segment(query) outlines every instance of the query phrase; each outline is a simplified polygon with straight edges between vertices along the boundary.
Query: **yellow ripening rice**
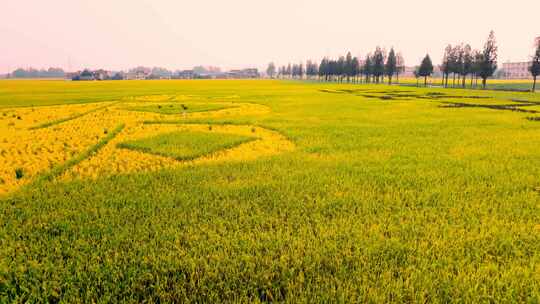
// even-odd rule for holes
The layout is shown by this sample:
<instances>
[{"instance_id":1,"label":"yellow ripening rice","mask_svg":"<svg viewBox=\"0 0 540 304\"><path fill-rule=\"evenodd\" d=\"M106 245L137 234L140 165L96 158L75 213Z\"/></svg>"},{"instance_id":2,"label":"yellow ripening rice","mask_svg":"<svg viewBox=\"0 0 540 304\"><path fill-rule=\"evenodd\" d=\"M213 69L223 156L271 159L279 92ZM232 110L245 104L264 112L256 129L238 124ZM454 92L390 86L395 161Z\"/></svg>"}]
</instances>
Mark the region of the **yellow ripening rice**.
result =
<instances>
[{"instance_id":1,"label":"yellow ripening rice","mask_svg":"<svg viewBox=\"0 0 540 304\"><path fill-rule=\"evenodd\" d=\"M101 115L96 112L80 118L66 121L60 124L44 128L32 129L32 127L46 119L60 119L82 111L92 110L97 105L76 106L64 106L40 107L32 110L28 108L3 110L14 114L16 119L21 123L0 123L0 195L7 193L31 181L35 176L48 170L54 166L62 163L78 154L97 142L104 136L104 130L114 125L104 120L98 127L92 125L89 121L93 115Z\"/></svg>"},{"instance_id":2,"label":"yellow ripening rice","mask_svg":"<svg viewBox=\"0 0 540 304\"><path fill-rule=\"evenodd\" d=\"M270 113L270 108L257 104L231 102L239 96L234 96L212 99L209 103L222 105L226 108L211 111L175 114L165 114L126 110L131 106L139 106L147 104L164 104L178 102L202 103L206 101L193 96L156 95L158 96L130 97L114 102L104 102L89 104L12 108L0 109L0 195L11 192L28 183L40 175L89 149L101 140L120 123L125 125L125 129L96 155L68 170L62 177L64 179L74 177L97 177L105 175L143 171L152 171L167 167L174 167L212 162L232 160L247 160L291 150L293 145L277 132L257 127L224 125L212 126L214 132L218 132L252 136L258 139L227 150L221 151L192 161L182 162L169 158L123 149L116 148L116 144L126 140L139 138L176 130L210 132L208 125L177 125L173 124L161 125L144 125L143 121L174 121L178 123L195 119L241 117L250 117Z\"/></svg>"},{"instance_id":3,"label":"yellow ripening rice","mask_svg":"<svg viewBox=\"0 0 540 304\"><path fill-rule=\"evenodd\" d=\"M295 146L282 135L277 132L258 127L231 125L213 125L210 131L210 125L202 124L187 124L181 125L167 124L141 125L135 127L127 128L94 156L78 164L66 172L62 178L65 180L73 178L97 178L101 176L127 173L155 171L164 168L174 168L191 165L229 161L242 161L253 160L260 157L273 155L293 150ZM144 138L175 131L180 132L212 132L250 136L258 139L245 143L233 148L220 151L189 161L179 161L173 158L125 149L117 148L117 143Z\"/></svg>"},{"instance_id":4,"label":"yellow ripening rice","mask_svg":"<svg viewBox=\"0 0 540 304\"><path fill-rule=\"evenodd\" d=\"M75 115L86 113L113 104L109 102L103 102L99 103L52 106L29 107L13 108L8 108L0 109L0 130L5 131L8 130L17 130L37 127L43 124L71 117ZM3 131L2 135L6 135Z\"/></svg>"}]
</instances>

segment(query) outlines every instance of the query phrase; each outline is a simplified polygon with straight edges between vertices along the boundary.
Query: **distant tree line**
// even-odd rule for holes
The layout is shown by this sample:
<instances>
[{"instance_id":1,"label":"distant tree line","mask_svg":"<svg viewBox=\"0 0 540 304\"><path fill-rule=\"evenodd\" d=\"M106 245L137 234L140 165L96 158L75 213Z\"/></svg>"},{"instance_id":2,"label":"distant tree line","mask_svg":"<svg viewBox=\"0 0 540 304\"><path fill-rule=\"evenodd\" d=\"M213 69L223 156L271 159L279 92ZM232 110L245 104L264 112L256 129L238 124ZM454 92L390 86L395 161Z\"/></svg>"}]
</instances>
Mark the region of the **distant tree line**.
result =
<instances>
[{"instance_id":1,"label":"distant tree line","mask_svg":"<svg viewBox=\"0 0 540 304\"><path fill-rule=\"evenodd\" d=\"M60 68L54 68L52 67L48 69L38 69L30 68L26 69L20 68L16 70L9 74L9 77L14 78L64 78L65 74L64 70Z\"/></svg>"},{"instance_id":2,"label":"distant tree line","mask_svg":"<svg viewBox=\"0 0 540 304\"><path fill-rule=\"evenodd\" d=\"M272 78L276 77L284 79L315 79L328 82L367 83L399 83L399 75L405 72L405 62L402 55L391 48L389 52L380 47L376 47L372 53L368 53L363 60L353 57L350 52L335 59L327 57L323 58L319 64L309 60L305 63L291 64L277 68L273 62L268 65L267 75ZM471 87L478 87L480 79L482 88L486 88L488 78L493 77L498 67L498 48L494 32L491 31L484 45L482 50L475 50L468 44L447 45L439 68L442 75L441 86L448 87L451 79L451 86L465 88L468 79ZM427 78L432 76L435 69L428 53L415 68L413 74L417 79L417 86L419 81L423 77L425 87L428 83ZM533 79L532 92L536 89L537 78L540 74L540 38L535 43L535 51L529 69Z\"/></svg>"},{"instance_id":3,"label":"distant tree line","mask_svg":"<svg viewBox=\"0 0 540 304\"><path fill-rule=\"evenodd\" d=\"M392 47L388 54L384 49L377 47L373 53L366 56L365 60L361 61L357 57L353 57L350 52L336 59L326 57L321 60L320 64L310 60L307 61L305 65L303 63L281 66L276 73L279 78L302 79L318 79L319 81L357 83L379 83L384 82L385 76L389 84L399 79L399 74L403 72L405 67L403 57L400 53L396 53ZM275 67L274 63L270 63L267 69L267 73L270 77L274 78Z\"/></svg>"},{"instance_id":4,"label":"distant tree line","mask_svg":"<svg viewBox=\"0 0 540 304\"><path fill-rule=\"evenodd\" d=\"M284 78L299 79L314 79L318 74L319 66L315 63L310 60L308 60L305 65L303 63L295 64L288 64L288 66L283 66L278 69L277 73L277 77L284 79Z\"/></svg>"}]
</instances>

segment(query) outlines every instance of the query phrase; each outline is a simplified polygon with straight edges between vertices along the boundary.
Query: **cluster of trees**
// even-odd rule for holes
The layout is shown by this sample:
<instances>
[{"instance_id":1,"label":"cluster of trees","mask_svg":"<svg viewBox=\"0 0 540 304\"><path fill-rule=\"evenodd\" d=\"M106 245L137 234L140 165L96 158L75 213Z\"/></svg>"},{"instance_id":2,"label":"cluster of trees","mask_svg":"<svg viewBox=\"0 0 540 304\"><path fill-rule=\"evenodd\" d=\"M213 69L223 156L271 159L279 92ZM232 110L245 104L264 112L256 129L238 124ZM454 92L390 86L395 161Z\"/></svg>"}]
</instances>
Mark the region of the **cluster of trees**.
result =
<instances>
[{"instance_id":1,"label":"cluster of trees","mask_svg":"<svg viewBox=\"0 0 540 304\"><path fill-rule=\"evenodd\" d=\"M442 86L448 87L449 78L452 74L452 87L456 87L456 79L458 85L464 88L466 83L467 76L470 75L471 86L478 84L478 79L482 78L482 88L486 88L487 79L493 75L497 69L497 64L498 48L496 42L495 36L493 31L491 31L482 51L473 50L469 44L449 45L445 48L442 64L439 67L442 74ZM424 77L424 85L427 85L427 78L433 74L434 69L429 53L422 61L421 65L416 67L414 72L415 78Z\"/></svg>"},{"instance_id":2,"label":"cluster of trees","mask_svg":"<svg viewBox=\"0 0 540 304\"><path fill-rule=\"evenodd\" d=\"M289 65L280 67L277 72L277 76L280 78L285 78L302 79L306 78L308 79L312 79L318 75L319 66L314 62L308 60L305 65L302 63ZM274 64L270 63L267 69L267 74L273 78L276 73Z\"/></svg>"},{"instance_id":3,"label":"cluster of trees","mask_svg":"<svg viewBox=\"0 0 540 304\"><path fill-rule=\"evenodd\" d=\"M268 76L272 78L276 75L281 78L312 79L317 78L322 81L352 82L357 83L363 81L367 83L383 83L386 76L389 83L393 83L394 75L399 80L399 74L403 72L405 67L403 57L400 53L396 53L393 48L387 53L384 49L377 47L374 53L366 55L365 60L361 61L357 57L353 57L349 51L345 56L340 56L337 60L325 57L318 65L315 61L308 60L304 67L303 63L284 66L280 67L277 71L274 63L269 64L267 70Z\"/></svg>"},{"instance_id":4,"label":"cluster of trees","mask_svg":"<svg viewBox=\"0 0 540 304\"><path fill-rule=\"evenodd\" d=\"M360 74L360 63L357 57L353 57L349 51L345 56L341 56L336 60L327 58L323 58L320 63L319 68L318 74L319 78L328 81L335 81L342 82L345 80L348 82L357 82Z\"/></svg>"},{"instance_id":5,"label":"cluster of trees","mask_svg":"<svg viewBox=\"0 0 540 304\"><path fill-rule=\"evenodd\" d=\"M452 87L456 87L456 82L464 88L466 84L466 78L470 74L471 87L478 84L478 79L482 78L482 85L485 89L487 79L493 75L497 69L497 53L498 49L493 31L491 31L482 51L477 50L473 50L469 44L449 45L446 47L440 69L443 75L442 82L443 86L448 87L449 77L451 74L453 76Z\"/></svg>"},{"instance_id":6,"label":"cluster of trees","mask_svg":"<svg viewBox=\"0 0 540 304\"><path fill-rule=\"evenodd\" d=\"M336 60L327 58L323 58L319 67L318 76L326 81L350 82L357 83L361 82L370 83L380 83L384 82L386 77L389 84L392 84L395 78L399 81L399 74L403 72L405 68L403 56L399 53L396 53L392 47L388 53L384 49L377 47L374 52L367 55L364 60L360 60L356 57L352 57L350 52L345 56L341 56Z\"/></svg>"},{"instance_id":7,"label":"cluster of trees","mask_svg":"<svg viewBox=\"0 0 540 304\"><path fill-rule=\"evenodd\" d=\"M24 69L21 68L17 69L8 75L9 77L14 78L64 78L65 74L64 70L60 68L52 68L47 69L36 69L32 68Z\"/></svg>"},{"instance_id":8,"label":"cluster of trees","mask_svg":"<svg viewBox=\"0 0 540 304\"><path fill-rule=\"evenodd\" d=\"M379 47L377 47L374 52L367 55L362 63L358 72L364 76L364 81L367 83L373 82L378 83L384 82L384 77L387 77L389 84L393 84L394 75L399 83L399 74L405 70L405 63L401 53L396 53L392 47L387 55L385 50Z\"/></svg>"},{"instance_id":9,"label":"cluster of trees","mask_svg":"<svg viewBox=\"0 0 540 304\"><path fill-rule=\"evenodd\" d=\"M385 76L389 84L399 81L399 75L405 71L405 63L402 55L391 48L388 54L384 49L377 47L374 52L368 54L364 60L360 60L349 52L345 56L341 56L337 59L323 58L319 64L309 60L304 64L290 64L276 69L275 63L269 63L266 73L273 79L276 75L281 78L310 79L317 78L321 81L380 83L385 82ZM465 88L467 77L470 77L470 86L478 86L478 80L482 79L482 87L486 89L487 79L493 76L497 70L498 50L494 32L491 31L484 45L482 50L475 50L468 44L448 45L445 50L441 65L439 67L442 74L442 85L448 88L450 76L452 79L452 87L459 86ZM415 67L414 75L417 79L417 86L420 78L424 78L424 85L427 85L427 78L432 76L434 72L434 65L428 53L423 59L420 65ZM534 79L532 91L535 91L537 78L540 74L540 38L536 43L535 50L529 70Z\"/></svg>"}]
</instances>

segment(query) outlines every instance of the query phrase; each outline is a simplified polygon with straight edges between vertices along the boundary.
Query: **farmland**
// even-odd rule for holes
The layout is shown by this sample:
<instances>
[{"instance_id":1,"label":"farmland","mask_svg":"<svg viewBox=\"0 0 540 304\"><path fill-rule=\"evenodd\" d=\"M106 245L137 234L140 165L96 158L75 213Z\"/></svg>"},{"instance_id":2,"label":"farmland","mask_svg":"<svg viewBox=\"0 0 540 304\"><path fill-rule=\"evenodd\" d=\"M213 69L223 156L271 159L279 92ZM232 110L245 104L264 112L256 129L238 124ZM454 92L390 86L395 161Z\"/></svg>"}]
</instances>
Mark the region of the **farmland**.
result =
<instances>
[{"instance_id":1,"label":"farmland","mask_svg":"<svg viewBox=\"0 0 540 304\"><path fill-rule=\"evenodd\" d=\"M310 302L324 301L365 302L540 302L540 120L540 94L515 92L255 80L251 81L132 81L114 82L0 81L0 302L246 302L269 301Z\"/></svg>"}]
</instances>

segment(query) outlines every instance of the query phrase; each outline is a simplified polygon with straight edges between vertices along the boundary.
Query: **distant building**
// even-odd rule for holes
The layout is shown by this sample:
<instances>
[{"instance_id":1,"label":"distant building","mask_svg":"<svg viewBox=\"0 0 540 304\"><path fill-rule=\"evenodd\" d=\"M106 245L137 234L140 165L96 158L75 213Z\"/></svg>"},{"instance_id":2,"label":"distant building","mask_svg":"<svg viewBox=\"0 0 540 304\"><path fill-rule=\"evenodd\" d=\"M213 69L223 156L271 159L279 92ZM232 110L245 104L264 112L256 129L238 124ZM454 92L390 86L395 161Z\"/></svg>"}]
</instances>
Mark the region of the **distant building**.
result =
<instances>
[{"instance_id":1,"label":"distant building","mask_svg":"<svg viewBox=\"0 0 540 304\"><path fill-rule=\"evenodd\" d=\"M124 80L125 78L125 74L122 72L117 72L112 74L114 75L111 78L111 80Z\"/></svg>"},{"instance_id":2,"label":"distant building","mask_svg":"<svg viewBox=\"0 0 540 304\"><path fill-rule=\"evenodd\" d=\"M93 71L86 69L81 72L68 73L66 74L66 78L75 81L84 81L105 80L110 80L112 77L112 72L101 69Z\"/></svg>"},{"instance_id":3,"label":"distant building","mask_svg":"<svg viewBox=\"0 0 540 304\"><path fill-rule=\"evenodd\" d=\"M507 63L503 63L503 77L507 79L526 79L531 78L531 75L528 69L531 64L531 62L505 62Z\"/></svg>"},{"instance_id":4,"label":"distant building","mask_svg":"<svg viewBox=\"0 0 540 304\"><path fill-rule=\"evenodd\" d=\"M502 77L508 79L528 79L533 78L528 70L531 65L531 60L526 62L509 62L503 63L502 72ZM540 35L534 39L534 45L536 46L540 41Z\"/></svg>"},{"instance_id":5,"label":"distant building","mask_svg":"<svg viewBox=\"0 0 540 304\"><path fill-rule=\"evenodd\" d=\"M400 75L401 77L410 78L414 78L414 72L416 69L416 67L406 66L403 71L402 71Z\"/></svg>"},{"instance_id":6,"label":"distant building","mask_svg":"<svg viewBox=\"0 0 540 304\"><path fill-rule=\"evenodd\" d=\"M65 79L68 80L77 80L76 78L79 76L80 72L70 72L65 74Z\"/></svg>"},{"instance_id":7,"label":"distant building","mask_svg":"<svg viewBox=\"0 0 540 304\"><path fill-rule=\"evenodd\" d=\"M237 79L251 79L258 78L261 76L260 75L257 68L247 68L249 69L236 70L232 70L226 73L226 78Z\"/></svg>"},{"instance_id":8,"label":"distant building","mask_svg":"<svg viewBox=\"0 0 540 304\"><path fill-rule=\"evenodd\" d=\"M146 78L149 79L170 79L172 76L172 72L165 68L159 67L154 67L153 69L152 67L151 74Z\"/></svg>"},{"instance_id":9,"label":"distant building","mask_svg":"<svg viewBox=\"0 0 540 304\"><path fill-rule=\"evenodd\" d=\"M111 79L112 76L110 72L102 69L100 69L95 71L94 70L93 75L95 80L107 80Z\"/></svg>"},{"instance_id":10,"label":"distant building","mask_svg":"<svg viewBox=\"0 0 540 304\"><path fill-rule=\"evenodd\" d=\"M77 81L91 81L95 80L95 78L94 73L93 73L89 70L85 70L80 73L76 73L72 80Z\"/></svg>"},{"instance_id":11,"label":"distant building","mask_svg":"<svg viewBox=\"0 0 540 304\"><path fill-rule=\"evenodd\" d=\"M411 66L405 66L402 72L400 72L399 77L408 78L413 78L415 77L414 73L417 67ZM434 66L432 77L441 77L442 75L442 73L439 66Z\"/></svg>"},{"instance_id":12,"label":"distant building","mask_svg":"<svg viewBox=\"0 0 540 304\"><path fill-rule=\"evenodd\" d=\"M142 67L139 67L132 69L127 73L125 75L125 79L128 80L142 80L146 79L150 76L152 71L150 68Z\"/></svg>"},{"instance_id":13,"label":"distant building","mask_svg":"<svg viewBox=\"0 0 540 304\"><path fill-rule=\"evenodd\" d=\"M195 75L194 70L182 70L184 71L179 71L172 76L173 79L191 79L195 78Z\"/></svg>"}]
</instances>

